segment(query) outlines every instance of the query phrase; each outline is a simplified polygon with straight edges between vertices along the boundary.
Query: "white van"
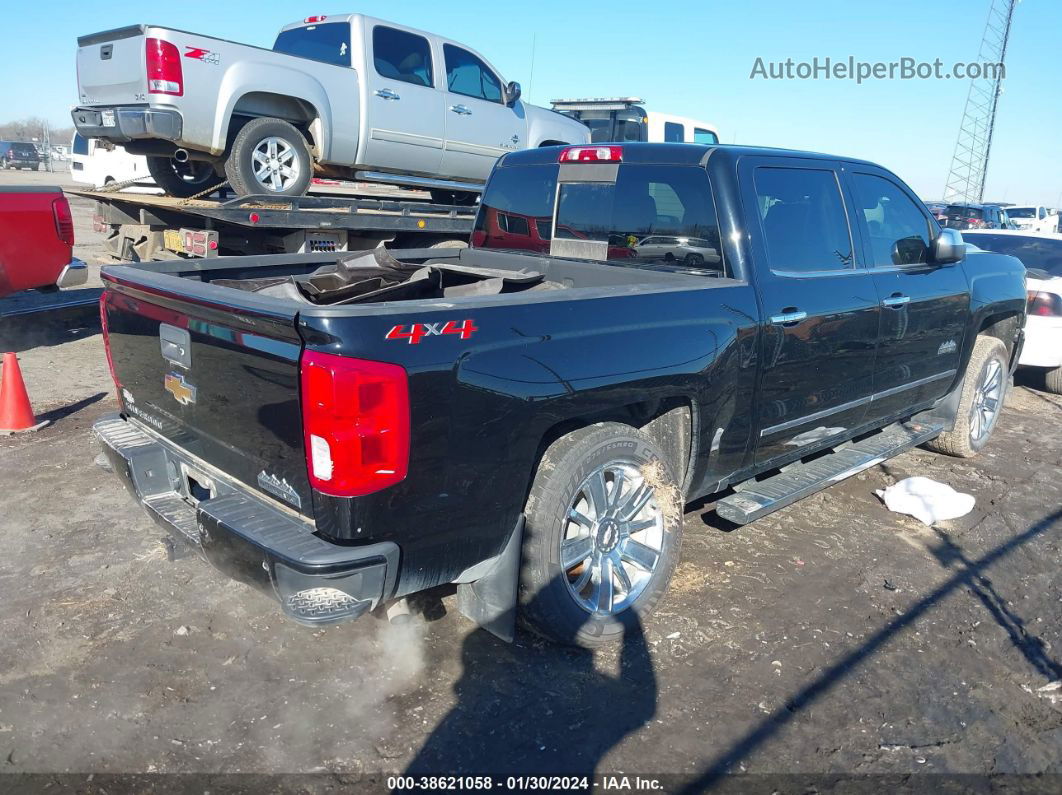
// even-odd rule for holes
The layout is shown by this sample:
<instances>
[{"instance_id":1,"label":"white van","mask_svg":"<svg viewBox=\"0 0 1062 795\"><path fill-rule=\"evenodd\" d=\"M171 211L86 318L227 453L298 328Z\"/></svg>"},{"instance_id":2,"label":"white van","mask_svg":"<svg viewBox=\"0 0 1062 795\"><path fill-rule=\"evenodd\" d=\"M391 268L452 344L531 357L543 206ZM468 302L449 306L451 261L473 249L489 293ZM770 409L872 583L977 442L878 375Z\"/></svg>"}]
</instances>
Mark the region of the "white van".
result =
<instances>
[{"instance_id":1,"label":"white van","mask_svg":"<svg viewBox=\"0 0 1062 795\"><path fill-rule=\"evenodd\" d=\"M646 115L648 120L648 142L670 142L706 144L719 144L718 130L713 124L680 116L652 111L648 111Z\"/></svg>"},{"instance_id":2,"label":"white van","mask_svg":"<svg viewBox=\"0 0 1062 795\"><path fill-rule=\"evenodd\" d=\"M714 124L676 115L644 110L644 100L637 97L614 97L609 98L556 99L551 101L554 110L577 120L590 128L592 143L618 142L679 142L705 144L719 144L718 129Z\"/></svg>"},{"instance_id":3,"label":"white van","mask_svg":"<svg viewBox=\"0 0 1062 795\"><path fill-rule=\"evenodd\" d=\"M148 172L145 156L131 155L120 146L107 147L102 141L94 139L86 139L75 133L72 139L70 157L70 173L73 181L99 187L115 182L122 182L136 178L135 186L155 188L155 184Z\"/></svg>"}]
</instances>

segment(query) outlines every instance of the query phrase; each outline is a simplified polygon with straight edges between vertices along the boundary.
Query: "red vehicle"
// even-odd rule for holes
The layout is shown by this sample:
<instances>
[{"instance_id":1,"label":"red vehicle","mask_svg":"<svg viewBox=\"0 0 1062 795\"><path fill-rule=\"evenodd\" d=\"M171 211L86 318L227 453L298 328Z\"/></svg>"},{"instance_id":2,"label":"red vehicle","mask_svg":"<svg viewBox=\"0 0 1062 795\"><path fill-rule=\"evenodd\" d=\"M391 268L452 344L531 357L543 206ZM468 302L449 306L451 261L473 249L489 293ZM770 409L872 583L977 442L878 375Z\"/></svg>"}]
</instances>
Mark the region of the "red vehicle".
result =
<instances>
[{"instance_id":1,"label":"red vehicle","mask_svg":"<svg viewBox=\"0 0 1062 795\"><path fill-rule=\"evenodd\" d=\"M27 289L54 289L84 284L88 278L86 264L71 255L74 242L73 222L69 203L60 188L45 186L0 186L0 298Z\"/></svg>"}]
</instances>

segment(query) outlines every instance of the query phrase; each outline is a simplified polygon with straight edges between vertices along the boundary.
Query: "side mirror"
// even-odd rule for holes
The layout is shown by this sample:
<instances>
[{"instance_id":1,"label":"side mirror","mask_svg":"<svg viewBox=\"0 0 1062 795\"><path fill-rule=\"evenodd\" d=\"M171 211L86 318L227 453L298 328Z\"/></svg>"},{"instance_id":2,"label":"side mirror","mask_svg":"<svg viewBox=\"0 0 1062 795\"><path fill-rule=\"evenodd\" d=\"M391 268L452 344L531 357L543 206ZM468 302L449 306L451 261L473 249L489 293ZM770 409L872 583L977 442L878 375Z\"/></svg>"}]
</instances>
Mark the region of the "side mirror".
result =
<instances>
[{"instance_id":1,"label":"side mirror","mask_svg":"<svg viewBox=\"0 0 1062 795\"><path fill-rule=\"evenodd\" d=\"M932 263L940 265L951 264L961 261L965 255L965 244L961 235L957 230L950 228L943 228L932 244Z\"/></svg>"},{"instance_id":2,"label":"side mirror","mask_svg":"<svg viewBox=\"0 0 1062 795\"><path fill-rule=\"evenodd\" d=\"M521 96L521 85L517 82L513 81L508 83L506 90L506 105L510 107L514 106Z\"/></svg>"}]
</instances>

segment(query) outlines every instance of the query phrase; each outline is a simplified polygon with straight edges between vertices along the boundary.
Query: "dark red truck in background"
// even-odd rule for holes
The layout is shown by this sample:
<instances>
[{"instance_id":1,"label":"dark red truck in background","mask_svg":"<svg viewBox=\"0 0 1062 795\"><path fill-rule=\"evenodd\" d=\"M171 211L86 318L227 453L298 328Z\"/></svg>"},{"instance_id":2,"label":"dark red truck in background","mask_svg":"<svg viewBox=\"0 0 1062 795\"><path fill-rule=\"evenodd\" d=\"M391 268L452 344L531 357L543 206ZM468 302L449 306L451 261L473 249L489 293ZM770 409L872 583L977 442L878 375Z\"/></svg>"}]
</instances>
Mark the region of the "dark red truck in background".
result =
<instances>
[{"instance_id":1,"label":"dark red truck in background","mask_svg":"<svg viewBox=\"0 0 1062 795\"><path fill-rule=\"evenodd\" d=\"M48 289L81 285L87 281L87 269L84 263L73 257L74 231L69 203L60 188L48 186L0 186L0 298L27 289Z\"/></svg>"}]
</instances>

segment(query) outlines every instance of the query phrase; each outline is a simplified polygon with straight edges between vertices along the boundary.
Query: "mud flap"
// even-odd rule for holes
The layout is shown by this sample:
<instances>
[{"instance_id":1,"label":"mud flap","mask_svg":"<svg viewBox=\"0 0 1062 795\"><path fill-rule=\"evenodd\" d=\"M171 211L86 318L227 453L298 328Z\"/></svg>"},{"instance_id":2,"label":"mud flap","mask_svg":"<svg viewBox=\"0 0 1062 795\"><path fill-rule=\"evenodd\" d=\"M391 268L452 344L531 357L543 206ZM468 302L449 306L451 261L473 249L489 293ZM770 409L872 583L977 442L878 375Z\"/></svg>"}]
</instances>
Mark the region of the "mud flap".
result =
<instances>
[{"instance_id":1,"label":"mud flap","mask_svg":"<svg viewBox=\"0 0 1062 795\"><path fill-rule=\"evenodd\" d=\"M524 525L525 518L521 515L505 547L492 568L482 577L470 583L463 583L458 586L458 608L463 615L502 640L511 643L514 639L518 587Z\"/></svg>"}]
</instances>

